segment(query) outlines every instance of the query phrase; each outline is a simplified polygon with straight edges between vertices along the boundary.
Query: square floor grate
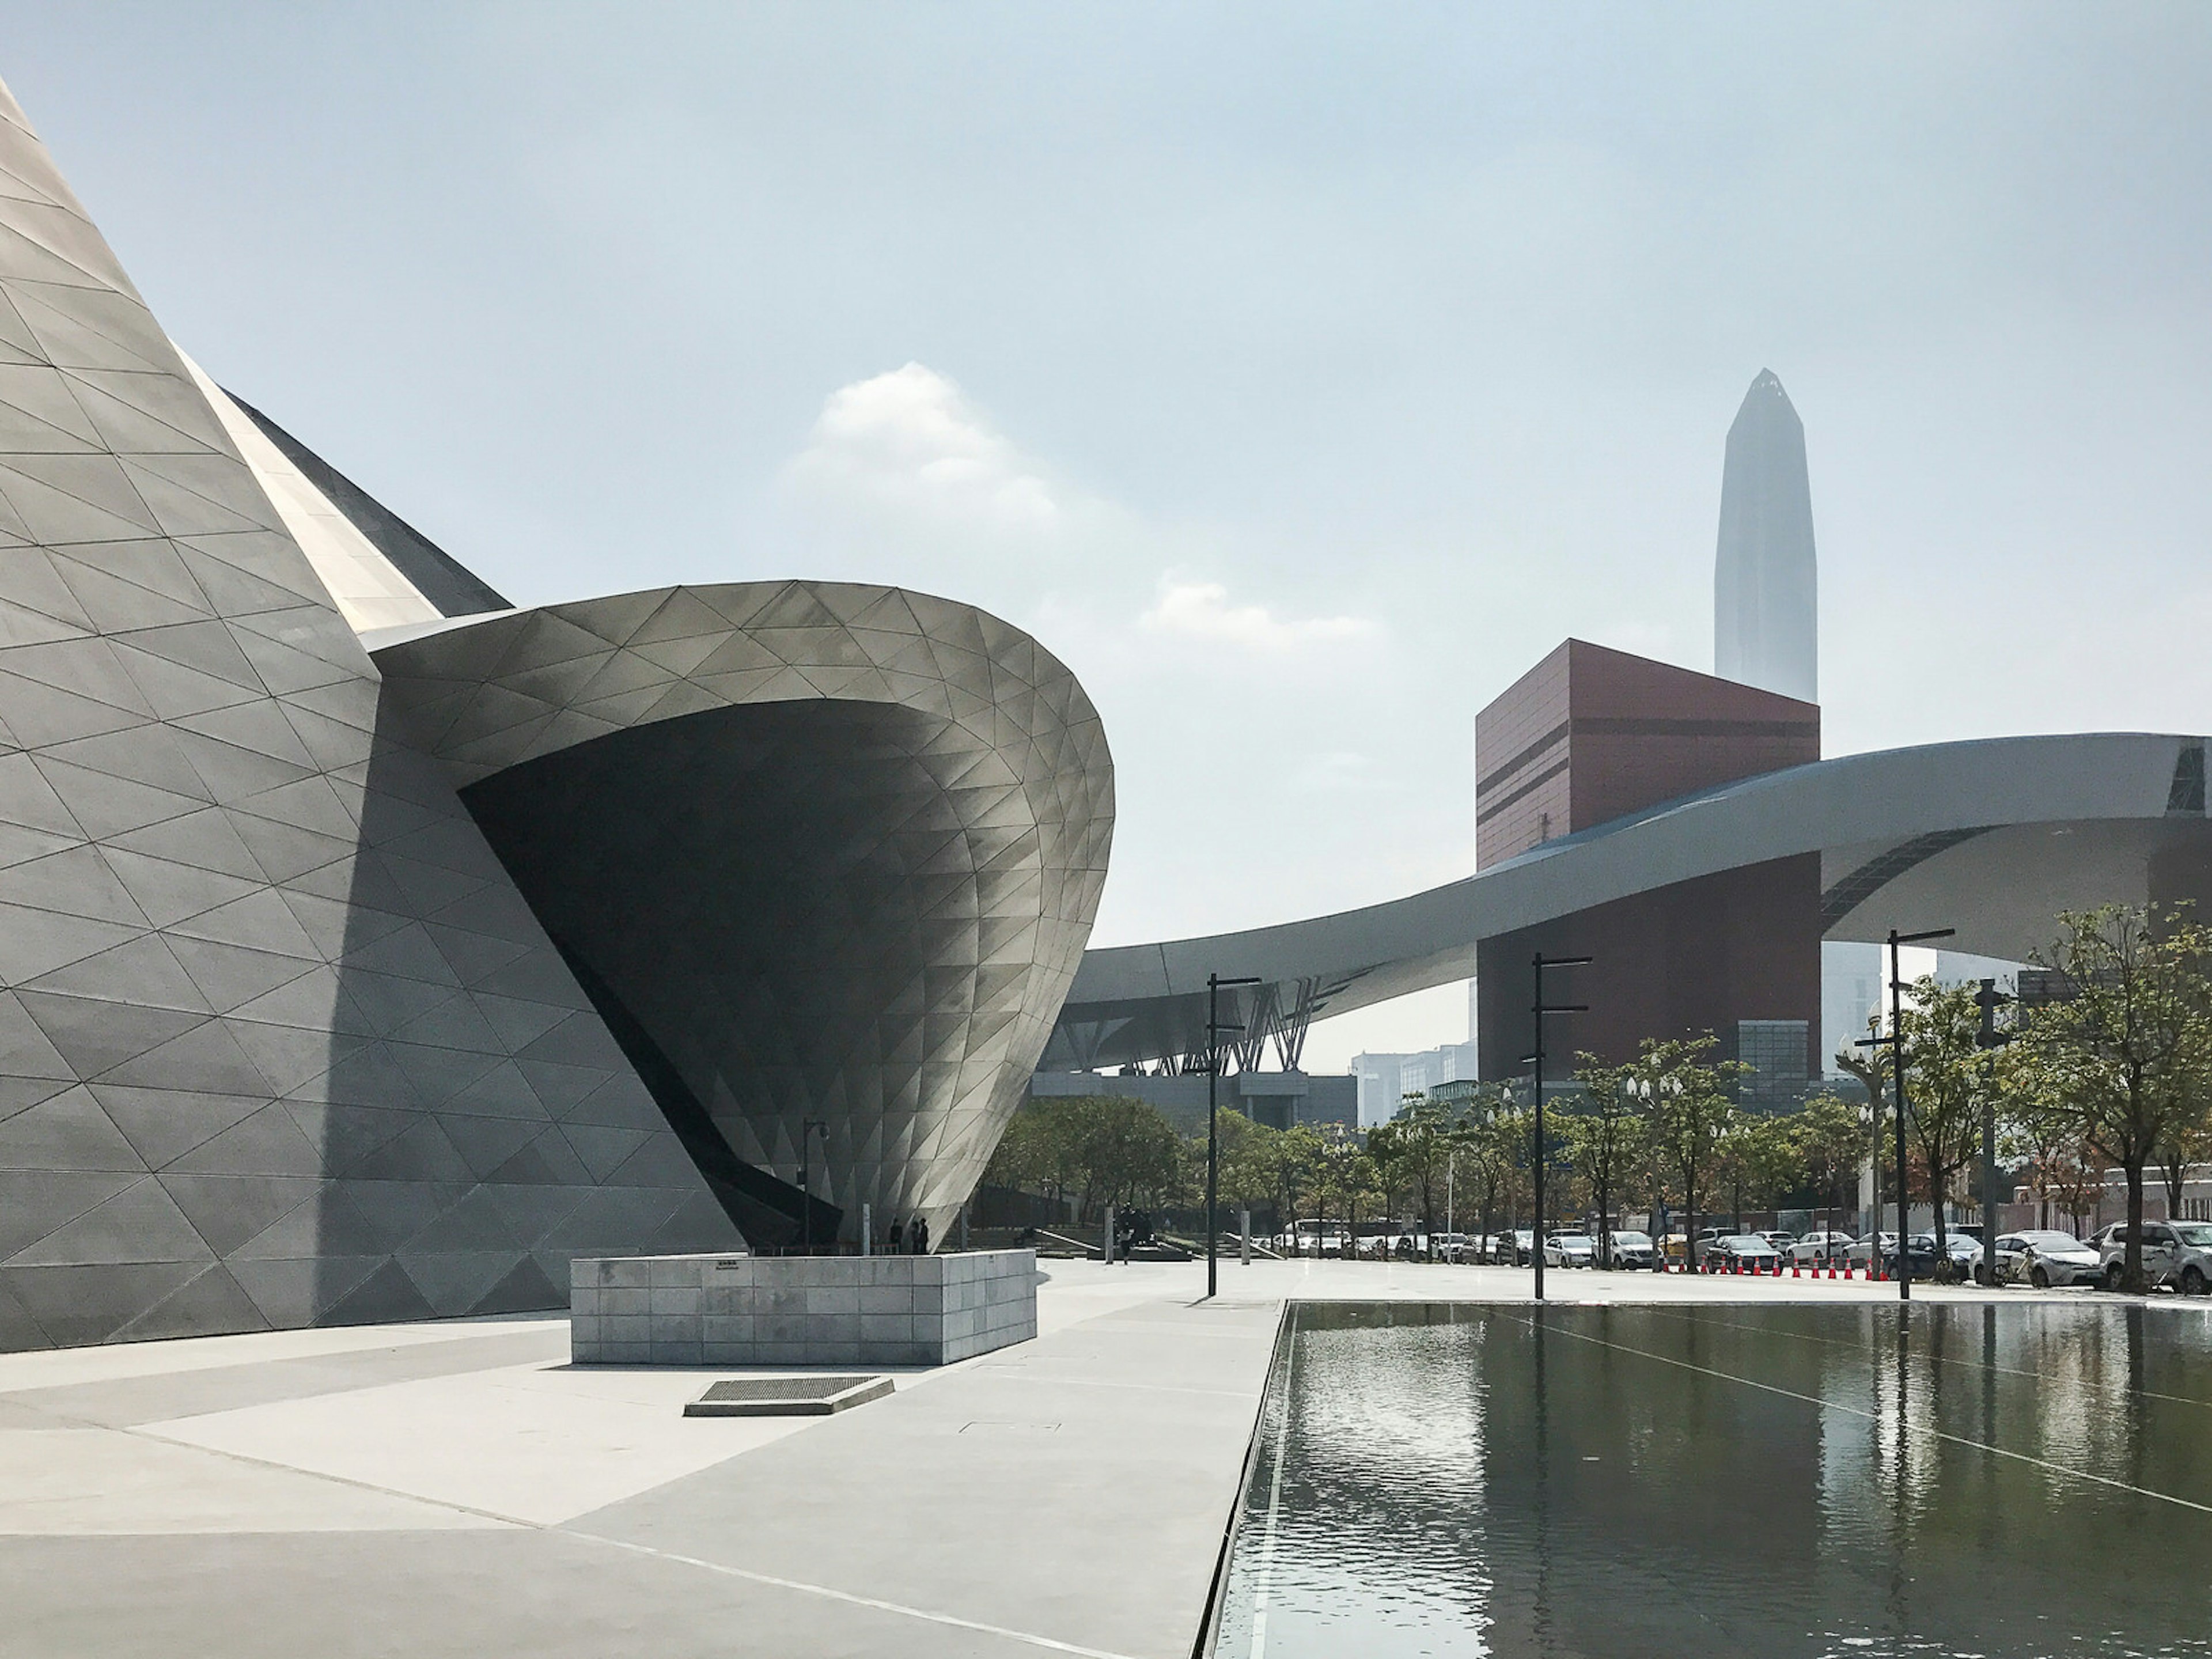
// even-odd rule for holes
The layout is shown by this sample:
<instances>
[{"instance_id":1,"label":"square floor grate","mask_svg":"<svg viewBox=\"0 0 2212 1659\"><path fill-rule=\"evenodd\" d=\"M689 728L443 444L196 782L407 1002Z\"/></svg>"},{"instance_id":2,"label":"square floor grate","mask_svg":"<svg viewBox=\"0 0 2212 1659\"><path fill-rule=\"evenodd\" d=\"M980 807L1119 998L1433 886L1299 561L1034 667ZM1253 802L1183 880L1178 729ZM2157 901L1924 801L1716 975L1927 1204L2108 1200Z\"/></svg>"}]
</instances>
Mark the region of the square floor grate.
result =
<instances>
[{"instance_id":1,"label":"square floor grate","mask_svg":"<svg viewBox=\"0 0 2212 1659\"><path fill-rule=\"evenodd\" d=\"M713 1384L703 1395L684 1407L686 1417L738 1417L830 1414L893 1393L892 1378L881 1375L814 1375L725 1380Z\"/></svg>"}]
</instances>

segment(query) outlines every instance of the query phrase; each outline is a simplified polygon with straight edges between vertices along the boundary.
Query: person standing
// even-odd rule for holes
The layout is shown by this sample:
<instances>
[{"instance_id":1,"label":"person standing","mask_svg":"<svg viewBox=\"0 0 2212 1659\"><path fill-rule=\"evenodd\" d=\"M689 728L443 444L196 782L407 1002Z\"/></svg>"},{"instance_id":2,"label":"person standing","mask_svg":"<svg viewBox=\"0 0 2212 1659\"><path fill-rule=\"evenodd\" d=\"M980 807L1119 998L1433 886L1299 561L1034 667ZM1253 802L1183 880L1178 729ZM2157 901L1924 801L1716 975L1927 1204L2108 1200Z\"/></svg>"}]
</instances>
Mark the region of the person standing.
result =
<instances>
[{"instance_id":1,"label":"person standing","mask_svg":"<svg viewBox=\"0 0 2212 1659\"><path fill-rule=\"evenodd\" d=\"M916 1255L927 1255L929 1230L926 1218L918 1216L915 1220L910 1233L913 1251Z\"/></svg>"},{"instance_id":2,"label":"person standing","mask_svg":"<svg viewBox=\"0 0 2212 1659\"><path fill-rule=\"evenodd\" d=\"M901 1253L903 1246L902 1224L895 1216L890 1227L888 1237L888 1254L896 1255Z\"/></svg>"}]
</instances>

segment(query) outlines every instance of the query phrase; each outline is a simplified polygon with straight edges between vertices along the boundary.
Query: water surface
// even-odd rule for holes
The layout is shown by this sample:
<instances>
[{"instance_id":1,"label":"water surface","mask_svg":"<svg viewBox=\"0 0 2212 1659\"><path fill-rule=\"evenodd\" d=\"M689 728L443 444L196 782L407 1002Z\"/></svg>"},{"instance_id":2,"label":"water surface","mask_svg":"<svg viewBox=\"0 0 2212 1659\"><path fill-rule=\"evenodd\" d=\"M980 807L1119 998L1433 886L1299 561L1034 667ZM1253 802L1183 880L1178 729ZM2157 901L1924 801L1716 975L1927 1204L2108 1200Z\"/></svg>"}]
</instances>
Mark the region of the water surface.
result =
<instances>
[{"instance_id":1,"label":"water surface","mask_svg":"<svg viewBox=\"0 0 2212 1659\"><path fill-rule=\"evenodd\" d=\"M1295 1304L1279 1347L1224 1601L1217 1655L1252 1659L1398 1659L1399 1656L1590 1656L1592 1659L2070 1656L2212 1654L2212 1323L2197 1307L2043 1304L1887 1307L1551 1307L1401 1304Z\"/></svg>"}]
</instances>

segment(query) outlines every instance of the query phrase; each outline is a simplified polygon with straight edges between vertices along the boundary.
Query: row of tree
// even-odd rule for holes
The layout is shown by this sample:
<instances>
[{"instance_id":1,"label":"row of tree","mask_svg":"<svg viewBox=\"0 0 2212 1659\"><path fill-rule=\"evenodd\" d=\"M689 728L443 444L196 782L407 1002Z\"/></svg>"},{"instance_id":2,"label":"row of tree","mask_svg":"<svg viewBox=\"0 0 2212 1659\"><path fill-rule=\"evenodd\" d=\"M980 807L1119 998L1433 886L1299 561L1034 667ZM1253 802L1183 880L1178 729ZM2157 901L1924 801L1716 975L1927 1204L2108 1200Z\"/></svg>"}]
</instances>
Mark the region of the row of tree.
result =
<instances>
[{"instance_id":1,"label":"row of tree","mask_svg":"<svg viewBox=\"0 0 2212 1659\"><path fill-rule=\"evenodd\" d=\"M2163 1169L2168 1216L2180 1215L2188 1167L2212 1157L2212 933L2183 905L2106 908L2059 917L2059 937L2037 958L2045 981L2033 1004L2014 1004L2002 1021L1988 1020L1975 989L1920 981L1900 1023L1913 1184L1929 1198L1951 1198L1980 1152L1985 1121L1995 1121L2001 1156L2025 1170L2038 1192L2065 1197L2077 1218L2103 1189L2107 1169L2118 1169L2124 1182L2128 1229L2123 1283L2142 1288L2141 1244L2148 1172ZM1868 1049L1881 1060L1847 1060L1877 1100L1895 1102L1894 1050Z\"/></svg>"},{"instance_id":2,"label":"row of tree","mask_svg":"<svg viewBox=\"0 0 2212 1659\"><path fill-rule=\"evenodd\" d=\"M1867 1088L1867 1102L1822 1093L1788 1113L1751 1111L1736 1101L1747 1066L1717 1058L1714 1036L1646 1040L1621 1064L1578 1055L1571 1091L1546 1098L1547 1211L1598 1217L1601 1250L1617 1216L1632 1209L1678 1213L1686 1233L1724 1199L1740 1220L1746 1205L1854 1210L1861 1170L1894 1120L1898 1053L1905 1064L1908 1194L1935 1206L1940 1238L1945 1202L1964 1198L1988 1121L1995 1121L2002 1158L2077 1219L2094 1205L2111 1167L2123 1173L2130 1231L2124 1273L2138 1287L2146 1172L2164 1170L2169 1214L2179 1214L2187 1166L2212 1158L2212 932L2176 909L2115 907L2061 917L2059 937L2043 956L2044 995L1989 1018L1976 988L1919 981L1902 1013L1902 1043L1848 1050L1836 1060ZM1484 1235L1529 1220L1540 1232L1552 1217L1530 1217L1536 1147L1527 1085L1492 1084L1449 1104L1413 1096L1395 1119L1361 1136L1304 1127L1273 1131L1230 1110L1221 1113L1218 1190L1224 1206L1271 1209L1279 1225L1305 1215L1357 1225L1362 1216L1419 1217L1432 1235L1449 1207ZM1132 1099L1096 1097L1032 1102L1013 1121L985 1180L1070 1201L1085 1220L1121 1203L1171 1211L1203 1202L1205 1137L1181 1137L1157 1108Z\"/></svg>"},{"instance_id":3,"label":"row of tree","mask_svg":"<svg viewBox=\"0 0 2212 1659\"><path fill-rule=\"evenodd\" d=\"M1565 1164L1570 1193L1604 1220L1633 1197L1679 1208L1691 1233L1717 1190L1732 1189L1739 1216L1745 1200L1849 1208L1862 1166L1885 1155L1881 1124L1895 1125L1899 1053L1904 1067L1907 1194L1935 1209L1938 1262L1948 1261L1942 1233L1946 1204L1971 1198L1969 1176L1992 1129L2001 1164L2021 1170L2047 1204L2056 1198L2079 1221L2103 1194L2108 1169L2121 1173L2129 1224L2124 1282L2142 1288L2141 1238L2148 1172L2163 1173L2168 1216L2180 1215L2189 1168L2212 1158L2212 932L2181 906L2112 907L2060 916L2057 939L2035 959L2043 970L2033 1004L1987 1005L1980 988L1921 979L1911 988L1893 1035L1877 1018L1869 1036L1903 1039L1846 1049L1835 1059L1868 1090L1866 1103L1821 1094L1792 1113L1751 1114L1732 1102L1744 1066L1711 1060L1714 1038L1644 1042L1632 1061L1611 1066L1582 1054L1547 1156ZM1504 1149L1464 1115L1437 1133L1490 1152L1484 1164L1509 1182ZM1510 1109L1493 1104L1475 1112L1521 1134Z\"/></svg>"}]
</instances>

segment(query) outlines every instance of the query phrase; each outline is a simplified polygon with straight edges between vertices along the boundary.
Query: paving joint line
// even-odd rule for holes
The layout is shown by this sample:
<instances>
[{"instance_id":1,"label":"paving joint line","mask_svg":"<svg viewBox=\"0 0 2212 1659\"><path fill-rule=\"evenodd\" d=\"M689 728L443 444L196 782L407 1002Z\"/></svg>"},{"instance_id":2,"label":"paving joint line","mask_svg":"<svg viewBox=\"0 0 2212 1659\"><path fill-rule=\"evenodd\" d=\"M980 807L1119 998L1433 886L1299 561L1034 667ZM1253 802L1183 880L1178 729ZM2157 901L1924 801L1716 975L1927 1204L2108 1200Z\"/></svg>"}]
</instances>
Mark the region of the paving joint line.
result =
<instances>
[{"instance_id":1,"label":"paving joint line","mask_svg":"<svg viewBox=\"0 0 2212 1659\"><path fill-rule=\"evenodd\" d=\"M760 1584L807 1594L844 1603L896 1614L946 1626L992 1635L1046 1650L1079 1656L1080 1659L1133 1659L1115 1650L1093 1648L969 1619L764 1573L596 1534L562 1527L545 1529L653 1559L663 1559Z\"/></svg>"},{"instance_id":2,"label":"paving joint line","mask_svg":"<svg viewBox=\"0 0 2212 1659\"><path fill-rule=\"evenodd\" d=\"M1079 1659L1132 1659L1132 1656L1064 1642L1045 1636L729 1565L580 1529L567 1522L548 1522L447 1498L431 1498L352 1477L335 1474L132 1428L109 1431L204 1453L245 1465L280 1471L311 1480L452 1511L518 1529L575 1540L777 1588L962 1629L993 1635L1047 1650L1078 1656Z\"/></svg>"}]
</instances>

